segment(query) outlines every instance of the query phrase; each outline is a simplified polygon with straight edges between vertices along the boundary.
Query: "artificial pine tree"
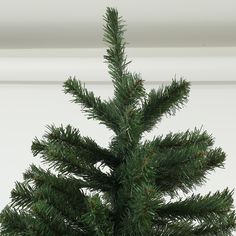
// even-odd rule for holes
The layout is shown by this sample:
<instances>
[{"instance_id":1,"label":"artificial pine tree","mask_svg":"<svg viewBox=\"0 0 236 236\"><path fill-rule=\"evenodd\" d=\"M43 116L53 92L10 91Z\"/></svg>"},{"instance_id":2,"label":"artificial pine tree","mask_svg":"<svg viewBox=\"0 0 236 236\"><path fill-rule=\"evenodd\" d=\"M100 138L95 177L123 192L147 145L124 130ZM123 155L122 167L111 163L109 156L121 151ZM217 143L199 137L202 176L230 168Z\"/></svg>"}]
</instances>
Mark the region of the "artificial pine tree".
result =
<instances>
[{"instance_id":1,"label":"artificial pine tree","mask_svg":"<svg viewBox=\"0 0 236 236\"><path fill-rule=\"evenodd\" d=\"M42 140L35 138L32 144L33 156L40 155L49 166L48 170L32 165L24 174L24 179L22 183L17 182L11 193L11 203L1 212L1 235L55 236L68 235L131 236L148 235L165 236L226 236L231 234L235 226L235 214L233 210L232 192L227 189L221 192L211 193L205 196L193 195L184 199L179 198L179 192L189 193L195 186L201 185L205 182L207 173L224 164L225 154L220 148L213 148L213 138L204 131L197 129L180 133L170 133L165 136L157 136L151 141L141 141L144 132L150 131L161 119L165 114L172 114L186 102L189 94L190 84L184 80L173 80L170 85L146 92L140 75L128 71L127 67L130 62L126 59L124 35L124 23L115 9L108 8L105 15L104 38L109 47L105 58L114 87L114 97L106 101L102 100L89 91L76 78L69 78L64 84L64 91L73 95L74 102L82 105L89 118L97 119L115 133L107 149L100 147L95 141L88 137L82 137L77 129L70 126L62 127L49 126L47 131Z\"/></svg>"}]
</instances>

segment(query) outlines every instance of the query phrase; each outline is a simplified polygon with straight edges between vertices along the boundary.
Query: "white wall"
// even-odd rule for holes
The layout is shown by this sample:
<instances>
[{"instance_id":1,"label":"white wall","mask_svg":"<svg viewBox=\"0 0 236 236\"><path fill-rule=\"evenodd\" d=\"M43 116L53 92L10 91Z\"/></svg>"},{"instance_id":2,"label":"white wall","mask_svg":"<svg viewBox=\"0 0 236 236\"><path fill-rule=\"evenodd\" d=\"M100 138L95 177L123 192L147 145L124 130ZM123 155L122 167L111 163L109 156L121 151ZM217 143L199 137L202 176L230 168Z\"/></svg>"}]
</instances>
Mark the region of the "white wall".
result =
<instances>
[{"instance_id":1,"label":"white wall","mask_svg":"<svg viewBox=\"0 0 236 236\"><path fill-rule=\"evenodd\" d=\"M17 1L15 0L0 0L1 7L0 22L1 35L0 40L0 48L79 48L83 47L90 48L103 46L102 37L103 33L102 28L104 14L107 6L117 7L121 16L127 21L127 29L126 38L132 47L179 47L223 46L236 46L236 16L235 12L236 4L235 0L180 0L176 1L170 0L147 0L143 1L131 0L127 1L107 0L69 0L49 0L42 0L38 1L26 0Z\"/></svg>"},{"instance_id":2,"label":"white wall","mask_svg":"<svg viewBox=\"0 0 236 236\"><path fill-rule=\"evenodd\" d=\"M70 75L76 75L87 83L89 88L102 97L112 96L112 87L107 74L106 66L102 64L102 57L103 49L78 50L0 50L0 145L0 211L9 201L10 191L14 186L14 182L22 179L22 172L33 162L39 163L39 158L33 158L30 149L31 142L35 136L40 137L44 134L46 124L70 124L81 129L81 134L92 137L101 145L106 146L112 134L103 126L96 121L87 120L77 105L69 102L71 97L62 92L62 82ZM198 191L203 193L212 190L222 189L227 186L235 188L235 180L236 152L234 147L236 128L236 48L163 48L161 49L129 49L133 62L132 69L143 74L143 78L147 81L146 85L148 89L156 87L162 82L167 82L176 75L176 77L182 76L193 83L188 104L175 117L165 118L146 138L150 138L154 135L162 134L171 131L183 131L189 128L202 127L208 130L215 138L216 146L221 146L228 155L225 169L216 171L209 176L209 182Z\"/></svg>"}]
</instances>

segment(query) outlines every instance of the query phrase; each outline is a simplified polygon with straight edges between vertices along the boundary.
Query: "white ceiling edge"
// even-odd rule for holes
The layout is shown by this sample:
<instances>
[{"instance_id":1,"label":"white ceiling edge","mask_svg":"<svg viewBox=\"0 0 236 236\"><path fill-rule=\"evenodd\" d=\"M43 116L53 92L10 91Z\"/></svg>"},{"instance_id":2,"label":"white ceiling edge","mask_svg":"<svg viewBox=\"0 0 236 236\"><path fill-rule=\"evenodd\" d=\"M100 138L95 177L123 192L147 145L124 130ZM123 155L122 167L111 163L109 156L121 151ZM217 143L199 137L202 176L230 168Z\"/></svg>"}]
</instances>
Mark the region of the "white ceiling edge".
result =
<instances>
[{"instance_id":1,"label":"white ceiling edge","mask_svg":"<svg viewBox=\"0 0 236 236\"><path fill-rule=\"evenodd\" d=\"M138 47L139 48L134 48L126 47L126 53L128 57L225 57L229 57L231 56L236 57L236 46L234 47L168 47L144 48ZM103 55L106 54L106 48L35 48L25 49L19 48L17 49L0 49L0 57L33 57L45 57L43 58L50 57L74 57L89 58L100 57L101 61L103 60Z\"/></svg>"},{"instance_id":2,"label":"white ceiling edge","mask_svg":"<svg viewBox=\"0 0 236 236\"><path fill-rule=\"evenodd\" d=\"M5 1L0 0L1 5L0 24L0 48L79 48L104 47L102 40L103 35L102 26L104 23L102 18L108 6L117 8L120 14L126 22L127 26L127 32L125 36L131 47L170 47L231 46L236 46L236 13L235 15L236 4L235 0L220 1L216 0L180 0L176 1L170 0L149 0L143 1L131 0L127 1L109 0L101 0L97 1L91 0L59 0L43 0L39 1L25 0L18 1L12 0Z\"/></svg>"},{"instance_id":3,"label":"white ceiling edge","mask_svg":"<svg viewBox=\"0 0 236 236\"><path fill-rule=\"evenodd\" d=\"M104 48L96 49L91 49L23 49L0 50L0 84L5 85L22 84L20 85L60 84L70 76L75 77L86 83L95 84L101 84L112 83L107 70L107 66L104 62L103 57L105 50ZM194 84L221 84L236 85L236 47L213 48L208 48L128 48L127 52L129 56L128 59L133 61L129 67L130 71L140 73L143 79L148 83L165 83L169 82L174 78L184 78L190 81Z\"/></svg>"}]
</instances>

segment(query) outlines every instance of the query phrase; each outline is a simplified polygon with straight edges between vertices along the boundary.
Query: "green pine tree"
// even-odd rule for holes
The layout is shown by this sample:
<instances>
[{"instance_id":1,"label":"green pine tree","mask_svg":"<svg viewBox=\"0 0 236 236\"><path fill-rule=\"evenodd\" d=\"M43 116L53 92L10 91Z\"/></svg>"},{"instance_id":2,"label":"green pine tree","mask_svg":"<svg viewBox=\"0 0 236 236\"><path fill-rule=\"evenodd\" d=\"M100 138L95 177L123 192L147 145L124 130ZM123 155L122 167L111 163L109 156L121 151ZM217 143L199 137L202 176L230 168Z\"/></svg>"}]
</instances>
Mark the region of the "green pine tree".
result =
<instances>
[{"instance_id":1,"label":"green pine tree","mask_svg":"<svg viewBox=\"0 0 236 236\"><path fill-rule=\"evenodd\" d=\"M107 149L100 147L95 141L88 137L82 137L77 129L70 126L62 127L48 126L48 130L41 140L35 138L32 144L32 151L34 156L39 155L49 166L48 170L32 165L24 174L24 182L17 182L11 193L11 202L5 207L0 216L1 228L1 235L54 236L68 235L129 236L149 235L164 236L224 236L231 235L235 227L236 218L233 208L232 192L227 189L202 196L198 194L183 199L179 197L180 192L189 193L195 187L203 184L206 179L206 174L218 167L223 167L225 155L221 148L213 148L213 137L200 129L178 133L170 133L165 136L158 136L150 141L141 141L144 133L151 130L166 114L173 114L187 102L190 88L190 84L184 80L173 80L171 84L146 92L144 87L144 83L139 74L129 72L127 68L130 62L126 58L124 35L125 30L124 22L115 9L108 7L105 15L104 40L109 45L105 57L114 87L114 98L105 101L95 96L93 92L87 90L82 83L74 78L69 78L64 84L64 92L72 94L75 103L82 105L84 110L90 118L98 120L115 133Z\"/></svg>"}]
</instances>

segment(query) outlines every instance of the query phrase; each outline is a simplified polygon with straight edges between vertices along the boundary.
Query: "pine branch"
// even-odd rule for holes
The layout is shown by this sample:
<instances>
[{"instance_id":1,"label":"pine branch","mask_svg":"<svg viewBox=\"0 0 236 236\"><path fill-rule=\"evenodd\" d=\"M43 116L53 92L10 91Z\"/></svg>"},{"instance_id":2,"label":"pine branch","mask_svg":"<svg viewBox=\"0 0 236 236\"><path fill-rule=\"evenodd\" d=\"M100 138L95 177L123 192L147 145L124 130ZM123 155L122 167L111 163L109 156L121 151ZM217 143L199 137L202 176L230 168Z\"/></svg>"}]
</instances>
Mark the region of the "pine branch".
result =
<instances>
[{"instance_id":1,"label":"pine branch","mask_svg":"<svg viewBox=\"0 0 236 236\"><path fill-rule=\"evenodd\" d=\"M168 221L163 224L158 219L157 225L155 228L155 236L196 236L193 231L194 227L194 225L187 221L176 221L178 220L172 221Z\"/></svg>"},{"instance_id":2,"label":"pine branch","mask_svg":"<svg viewBox=\"0 0 236 236\"><path fill-rule=\"evenodd\" d=\"M142 118L141 123L143 126L143 132L146 131L150 131L155 124L161 120L161 118L164 114L168 114L171 115L175 114L176 110L180 109L185 102L187 102L187 100L190 88L189 89L190 83L184 80L180 80L180 81L173 80L171 84L171 85L163 87L162 87L157 90L152 89L150 93L149 92L148 97L144 102L141 113L142 114Z\"/></svg>"},{"instance_id":3,"label":"pine branch","mask_svg":"<svg viewBox=\"0 0 236 236\"><path fill-rule=\"evenodd\" d=\"M163 151L173 149L182 149L187 147L196 146L197 146L203 150L205 150L210 147L214 144L214 140L212 136L212 135L207 134L207 132L200 129L195 129L192 131L188 130L185 132L175 133L171 133L167 134L163 139L162 135L161 137L154 138L150 145L151 145L155 148L156 148L162 152Z\"/></svg>"},{"instance_id":4,"label":"pine branch","mask_svg":"<svg viewBox=\"0 0 236 236\"><path fill-rule=\"evenodd\" d=\"M101 97L95 97L94 93L89 91L83 86L82 85L80 81L75 79L76 78L69 78L63 85L65 94L70 93L75 98L71 101L73 101L82 105L85 112L88 113L88 118L91 119L97 119L101 121L100 123L105 125L109 128L115 132L117 132L118 128L117 122L118 123L116 115L117 111L115 107L110 105L108 102L104 102L99 98Z\"/></svg>"},{"instance_id":5,"label":"pine branch","mask_svg":"<svg viewBox=\"0 0 236 236\"><path fill-rule=\"evenodd\" d=\"M21 208L21 209L25 209L25 208L30 206L33 203L34 195L35 188L31 186L28 182L20 183L21 182L16 182L15 187L11 192L11 202L10 206L16 208L17 206Z\"/></svg>"},{"instance_id":6,"label":"pine branch","mask_svg":"<svg viewBox=\"0 0 236 236\"><path fill-rule=\"evenodd\" d=\"M202 185L206 180L206 175L211 171L217 168L223 167L225 159L225 153L219 148L218 148L203 152L199 152L198 148L187 148L186 150L178 151L174 151L174 150L166 155L160 154L162 157L156 170L156 185L159 186L160 191L167 192L172 195L176 193L180 189L186 193L193 188L198 185Z\"/></svg>"},{"instance_id":7,"label":"pine branch","mask_svg":"<svg viewBox=\"0 0 236 236\"><path fill-rule=\"evenodd\" d=\"M225 217L221 217L219 221L213 224L202 223L195 227L193 231L196 236L232 236L232 234L236 227L236 216L234 210L233 212L229 212Z\"/></svg>"},{"instance_id":8,"label":"pine branch","mask_svg":"<svg viewBox=\"0 0 236 236\"><path fill-rule=\"evenodd\" d=\"M47 183L62 190L62 192L66 193L68 188L73 192L74 192L76 188L78 191L82 188L89 188L89 184L84 181L76 178L72 175L67 176L63 175L56 175L50 172L50 170L45 171L45 170L40 167L38 167L33 164L31 164L29 168L23 173L24 181L29 182L33 181L37 186L41 186L41 184ZM77 194L79 195L79 192ZM64 187L67 186L66 188Z\"/></svg>"},{"instance_id":9,"label":"pine branch","mask_svg":"<svg viewBox=\"0 0 236 236\"><path fill-rule=\"evenodd\" d=\"M116 171L116 176L119 181L120 186L117 184L118 189L117 193L116 204L117 207L114 210L116 218L115 227L116 225L115 231L119 235L127 235L132 229L133 235L151 235L152 227L152 218L155 213L156 206L161 200L154 181L155 171L154 166L155 160L152 152L148 149L138 148L131 152L130 156L126 156L125 160L119 167Z\"/></svg>"},{"instance_id":10,"label":"pine branch","mask_svg":"<svg viewBox=\"0 0 236 236\"><path fill-rule=\"evenodd\" d=\"M81 217L83 223L87 225L87 227L94 235L103 236L107 236L112 235L112 213L109 208L109 206L105 205L101 200L100 196L98 194L94 194L96 195L90 197L88 200L88 209L86 213Z\"/></svg>"},{"instance_id":11,"label":"pine branch","mask_svg":"<svg viewBox=\"0 0 236 236\"><path fill-rule=\"evenodd\" d=\"M104 19L105 23L104 28L104 42L108 44L107 55L104 56L105 60L108 64L109 72L113 80L114 85L118 85L120 80L124 74L126 74L127 70L127 66L130 62L129 60L127 63L127 58L125 54L125 48L126 44L124 40L124 34L125 30L124 27L124 23L122 19L118 14L118 10L111 8L107 8L106 15L105 13Z\"/></svg>"},{"instance_id":12,"label":"pine branch","mask_svg":"<svg viewBox=\"0 0 236 236\"><path fill-rule=\"evenodd\" d=\"M58 192L68 197L69 200L72 205L73 209L74 208L78 207L81 211L85 209L86 207L86 198L81 189L84 188L89 188L89 185L81 179L77 179L73 177L68 177L61 175L57 175L53 174L48 170L46 171L41 168L39 168L32 164L28 170L26 170L23 176L25 181L28 183L32 183L34 187L40 188L46 186L48 186Z\"/></svg>"},{"instance_id":13,"label":"pine branch","mask_svg":"<svg viewBox=\"0 0 236 236\"><path fill-rule=\"evenodd\" d=\"M43 202L48 203L42 211L46 210L47 205L52 211L52 214L59 214L61 220L66 223L66 229L69 235L77 235L80 231L82 236L85 227L78 217L86 212L87 206L87 200L80 190L82 186L81 185L81 181L74 178L67 178L60 176L56 176L52 174L48 171L46 172L40 168L35 167L37 166L32 165L30 169L24 174L25 181L22 183L18 183L16 188L12 191L12 201L11 206L15 208L16 207L24 208L27 211L32 213L37 220L37 226L40 217L38 214L33 214L32 211L37 206ZM51 232L52 235L58 235L48 226L43 226L43 228L47 228L47 233ZM46 222L41 222L42 226ZM46 231L43 231L43 235L45 235ZM37 230L41 230L40 226ZM46 217L40 216L44 218Z\"/></svg>"},{"instance_id":14,"label":"pine branch","mask_svg":"<svg viewBox=\"0 0 236 236\"><path fill-rule=\"evenodd\" d=\"M71 148L63 146L57 143L53 143L49 140L44 140L40 141L36 138L32 145L32 150L35 150L37 154L41 154L40 158L43 158L43 162L49 164L49 167L54 169L62 174L68 174L72 173L80 177L84 178L84 180L93 186L99 188L100 190L107 191L111 188L113 179L111 177L95 167L87 161L85 157L78 156L78 151Z\"/></svg>"},{"instance_id":15,"label":"pine branch","mask_svg":"<svg viewBox=\"0 0 236 236\"><path fill-rule=\"evenodd\" d=\"M112 101L118 106L121 113L123 113L126 109L126 108L130 106L135 107L139 104L142 99L146 95L145 90L143 86L143 81L140 76L141 75L135 74L127 73L121 77L119 81L119 84L118 82L114 84L114 93L115 97Z\"/></svg>"},{"instance_id":16,"label":"pine branch","mask_svg":"<svg viewBox=\"0 0 236 236\"><path fill-rule=\"evenodd\" d=\"M153 217L157 208L161 201L160 196L156 188L150 184L136 184L131 188L130 193L130 198L127 203L127 207L122 216L122 227L119 228L120 235L128 235L130 231L135 235L153 235L153 231L152 227L153 223Z\"/></svg>"},{"instance_id":17,"label":"pine branch","mask_svg":"<svg viewBox=\"0 0 236 236\"><path fill-rule=\"evenodd\" d=\"M220 220L220 219L225 217L232 209L233 200L232 195L233 193L226 189L221 192L217 191L216 193L212 194L209 193L205 196L197 195L193 195L189 197L184 200L180 199L179 201L166 203L160 206L157 211L157 217L169 217L170 219L177 220L185 219L188 220L195 220L201 222L205 221L206 222L213 223Z\"/></svg>"},{"instance_id":18,"label":"pine branch","mask_svg":"<svg viewBox=\"0 0 236 236\"><path fill-rule=\"evenodd\" d=\"M31 165L30 169L29 169L24 173L24 177L25 181L22 183L17 183L11 194L12 202L11 206L15 207L19 206L22 208L26 207L30 207L33 203L39 200L47 199L48 201L54 197L55 195L56 199L55 200L51 200L52 204L58 202L57 207L60 208L60 203L59 199L66 204L69 204L66 209L72 207L72 209L76 209L81 211L85 210L86 206L86 198L81 191L82 188L86 186L82 180L78 180L72 177L68 178L63 176L57 176L53 174L49 171L45 171L41 168L36 167L35 165Z\"/></svg>"},{"instance_id":19,"label":"pine branch","mask_svg":"<svg viewBox=\"0 0 236 236\"><path fill-rule=\"evenodd\" d=\"M88 137L81 137L78 129L73 128L69 125L65 127L62 126L58 128L53 125L47 127L48 129L47 133L43 137L47 142L56 143L61 145L62 147L69 148L76 150L79 156L82 157L92 165L99 163L104 164L110 167L110 168L114 168L118 164L118 160L111 154L111 152L104 148L99 147L94 140ZM41 150L41 146L37 146L34 142L32 146L33 155L36 156Z\"/></svg>"},{"instance_id":20,"label":"pine branch","mask_svg":"<svg viewBox=\"0 0 236 236\"><path fill-rule=\"evenodd\" d=\"M120 113L119 121L119 125L120 129L116 136L115 136L111 142L110 147L113 153L117 156L123 156L123 155L136 147L139 141L141 134L142 127L140 125L140 121L141 117L139 112L139 108L140 102L143 97L145 93L143 86L143 82L138 75L126 74L121 78L120 82L115 89L115 96L113 100L112 99L112 104L117 107ZM123 157L119 157L120 161L122 161Z\"/></svg>"},{"instance_id":21,"label":"pine branch","mask_svg":"<svg viewBox=\"0 0 236 236\"><path fill-rule=\"evenodd\" d=\"M115 156L119 158L120 163L124 160L126 156L137 148L138 148L140 139L141 137L141 132L142 128L140 125L140 115L137 111L137 110L132 108L132 106L128 107L127 107L123 114L123 115L120 120L120 125L121 129L119 133L113 138L109 146L110 149Z\"/></svg>"},{"instance_id":22,"label":"pine branch","mask_svg":"<svg viewBox=\"0 0 236 236\"><path fill-rule=\"evenodd\" d=\"M30 235L29 228L28 230L29 225L30 225L34 224L34 220L32 216L22 211L19 212L14 209L12 209L8 206L6 206L2 211L0 215L0 220L1 224L0 231L2 236L22 235Z\"/></svg>"},{"instance_id":23,"label":"pine branch","mask_svg":"<svg viewBox=\"0 0 236 236\"><path fill-rule=\"evenodd\" d=\"M81 197L81 192L77 197L77 202L72 200L76 198L70 195L74 195L77 190L73 192L71 191L69 195L61 190L59 190L47 183L42 184L41 182L40 186L36 186L33 190L27 191L28 184L24 182L17 185L22 187L15 188L12 192L11 197L12 201L11 203L11 207L23 209L28 212L38 201L46 200L48 204L49 204L58 210L65 220L67 224L79 230L85 226L78 220L78 211L82 216L82 212L85 211L85 206L81 207L84 200L85 196ZM63 206L62 204L63 201Z\"/></svg>"},{"instance_id":24,"label":"pine branch","mask_svg":"<svg viewBox=\"0 0 236 236\"><path fill-rule=\"evenodd\" d=\"M63 235L73 235L75 236L79 234L83 235L87 235L83 233L83 232L73 228L66 222L62 214L56 208L51 205L45 200L40 200L33 204L31 208L32 212L32 213L37 220L37 229L40 233L40 235L50 235L54 236Z\"/></svg>"},{"instance_id":25,"label":"pine branch","mask_svg":"<svg viewBox=\"0 0 236 236\"><path fill-rule=\"evenodd\" d=\"M163 224L159 224L160 221L158 221L156 229L156 236L210 236L232 236L232 233L236 226L235 222L236 218L235 216L235 212L232 212L228 214L223 218L213 224L209 223L210 222L205 222L197 224L191 221L182 220L178 220L168 221Z\"/></svg>"},{"instance_id":26,"label":"pine branch","mask_svg":"<svg viewBox=\"0 0 236 236\"><path fill-rule=\"evenodd\" d=\"M85 186L81 185L83 181L72 178L68 178L60 176L56 176L52 174L48 171L46 172L40 168L35 167L37 166L32 165L30 169L25 172L24 177L25 181L22 183L17 183L16 187L13 190L11 196L12 201L11 203L11 207L23 209L27 211L31 210L39 201L45 201L51 206L57 210L65 220L67 223L67 225L77 230L77 232L84 230L85 226L79 218L86 212L87 208L87 197L82 193L81 188Z\"/></svg>"},{"instance_id":27,"label":"pine branch","mask_svg":"<svg viewBox=\"0 0 236 236\"><path fill-rule=\"evenodd\" d=\"M219 148L211 149L214 143L212 136L207 134L207 132L196 129L193 131L188 131L180 133L169 133L164 138L160 137L155 138L150 142L146 142L143 146L149 146L155 154L158 162L156 172L156 183L159 187L161 191L167 192L170 194L174 194L179 189L183 190L186 193L197 185L201 185L206 179L206 175L211 171L218 167L223 167L225 159L225 153Z\"/></svg>"}]
</instances>

